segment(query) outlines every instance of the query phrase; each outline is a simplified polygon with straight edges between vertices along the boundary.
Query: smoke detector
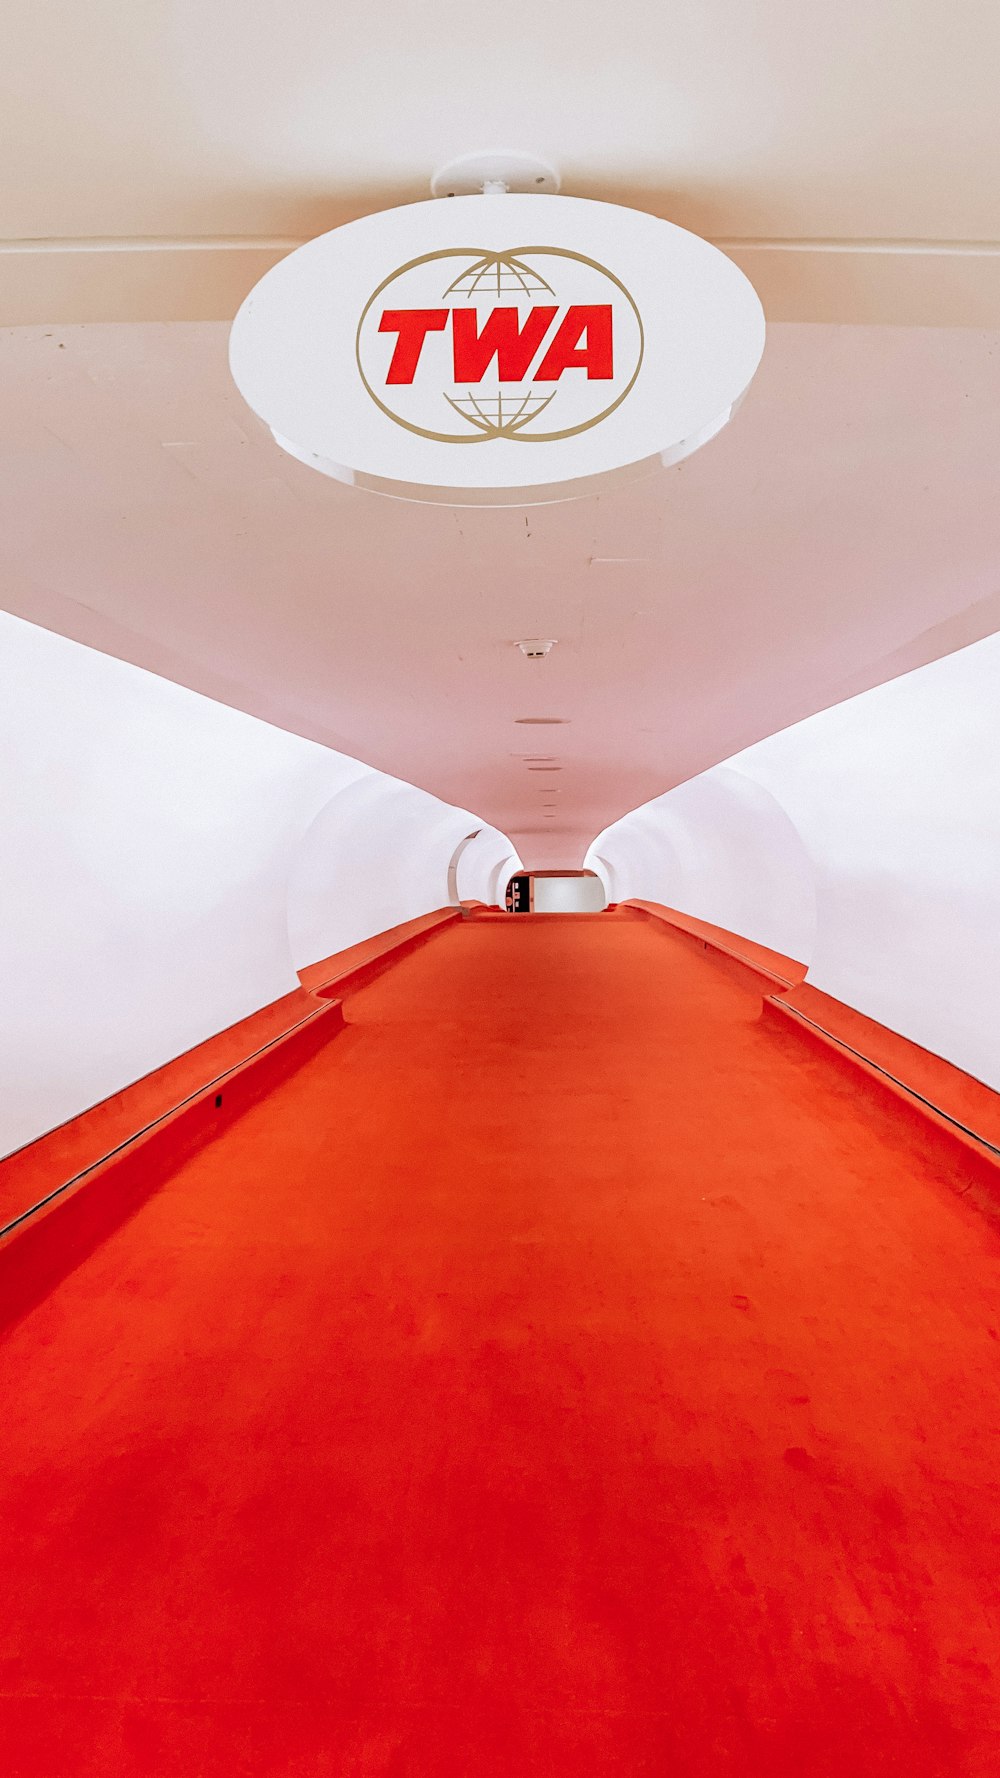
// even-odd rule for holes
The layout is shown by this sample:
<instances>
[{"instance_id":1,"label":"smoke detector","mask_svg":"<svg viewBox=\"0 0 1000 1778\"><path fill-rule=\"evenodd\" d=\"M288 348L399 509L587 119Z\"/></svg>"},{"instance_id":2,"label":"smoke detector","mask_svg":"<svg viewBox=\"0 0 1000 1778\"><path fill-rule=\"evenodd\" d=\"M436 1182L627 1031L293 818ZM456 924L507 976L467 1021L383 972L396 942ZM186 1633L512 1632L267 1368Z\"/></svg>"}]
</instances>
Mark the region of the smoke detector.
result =
<instances>
[{"instance_id":1,"label":"smoke detector","mask_svg":"<svg viewBox=\"0 0 1000 1778\"><path fill-rule=\"evenodd\" d=\"M515 645L526 659L540 659L549 654L554 645L554 640L546 640L535 638L519 640Z\"/></svg>"}]
</instances>

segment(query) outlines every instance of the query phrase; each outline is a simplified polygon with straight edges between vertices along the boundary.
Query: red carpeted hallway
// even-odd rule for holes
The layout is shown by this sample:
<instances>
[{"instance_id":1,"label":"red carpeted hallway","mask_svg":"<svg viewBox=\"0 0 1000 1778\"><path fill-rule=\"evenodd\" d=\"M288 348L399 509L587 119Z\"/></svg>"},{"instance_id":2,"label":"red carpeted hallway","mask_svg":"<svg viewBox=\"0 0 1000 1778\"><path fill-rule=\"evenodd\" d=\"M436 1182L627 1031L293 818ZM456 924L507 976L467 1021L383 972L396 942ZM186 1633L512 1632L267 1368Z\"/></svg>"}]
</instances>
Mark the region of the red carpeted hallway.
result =
<instances>
[{"instance_id":1,"label":"red carpeted hallway","mask_svg":"<svg viewBox=\"0 0 1000 1778\"><path fill-rule=\"evenodd\" d=\"M5 1339L3 1365L0 1741L9 1778L285 1778L992 1778L1000 1770L999 1575L1000 1239L988 1219L953 1194L917 1135L804 1044L763 1027L754 979L658 925L621 916L469 921L447 929L347 1002L348 1029L151 1197Z\"/></svg>"}]
</instances>

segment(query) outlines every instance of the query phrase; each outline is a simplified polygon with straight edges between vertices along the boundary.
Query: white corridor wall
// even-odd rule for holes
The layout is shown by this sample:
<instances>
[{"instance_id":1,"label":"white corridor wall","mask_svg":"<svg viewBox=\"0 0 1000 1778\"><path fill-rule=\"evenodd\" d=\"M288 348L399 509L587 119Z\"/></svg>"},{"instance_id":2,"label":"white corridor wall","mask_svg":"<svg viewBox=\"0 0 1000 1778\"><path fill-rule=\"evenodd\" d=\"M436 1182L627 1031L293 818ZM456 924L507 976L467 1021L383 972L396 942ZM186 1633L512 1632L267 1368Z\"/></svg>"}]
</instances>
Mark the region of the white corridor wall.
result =
<instances>
[{"instance_id":1,"label":"white corridor wall","mask_svg":"<svg viewBox=\"0 0 1000 1778\"><path fill-rule=\"evenodd\" d=\"M665 903L804 961L812 954L816 919L812 865L796 827L774 795L741 772L719 766L638 809L601 835L588 854L587 863L603 875L611 899L646 898Z\"/></svg>"},{"instance_id":2,"label":"white corridor wall","mask_svg":"<svg viewBox=\"0 0 1000 1778\"><path fill-rule=\"evenodd\" d=\"M458 845L478 824L470 816L400 781L370 771L338 792L317 814L302 839L292 862L289 889L289 929L292 948L300 966L348 946L376 932L448 903L448 866ZM459 894L467 899L486 900L490 875L499 855L512 856L511 842L488 825L462 854L458 872Z\"/></svg>"},{"instance_id":3,"label":"white corridor wall","mask_svg":"<svg viewBox=\"0 0 1000 1778\"><path fill-rule=\"evenodd\" d=\"M995 635L788 728L620 820L597 837L587 862L603 873L613 899L650 898L717 924L808 962L808 981L1000 1090L1000 636Z\"/></svg>"},{"instance_id":4,"label":"white corridor wall","mask_svg":"<svg viewBox=\"0 0 1000 1778\"><path fill-rule=\"evenodd\" d=\"M358 762L5 613L0 613L0 1155L9 1152L297 986L297 969L375 932L447 903L447 865L460 838L479 824L473 816ZM478 874L467 870L462 892L484 898L491 869L510 843L489 828Z\"/></svg>"}]
</instances>

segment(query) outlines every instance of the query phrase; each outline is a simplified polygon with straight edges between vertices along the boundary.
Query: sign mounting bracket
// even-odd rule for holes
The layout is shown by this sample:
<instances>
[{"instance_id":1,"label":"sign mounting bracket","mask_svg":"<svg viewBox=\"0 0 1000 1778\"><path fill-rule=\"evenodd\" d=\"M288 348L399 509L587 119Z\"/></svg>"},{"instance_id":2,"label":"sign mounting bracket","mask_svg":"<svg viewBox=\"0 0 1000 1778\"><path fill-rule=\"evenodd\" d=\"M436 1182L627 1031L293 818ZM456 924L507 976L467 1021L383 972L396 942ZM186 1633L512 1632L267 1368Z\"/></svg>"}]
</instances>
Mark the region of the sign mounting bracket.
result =
<instances>
[{"instance_id":1,"label":"sign mounting bracket","mask_svg":"<svg viewBox=\"0 0 1000 1778\"><path fill-rule=\"evenodd\" d=\"M495 150L469 154L456 158L437 170L432 177L430 189L433 197L500 195L511 193L534 195L556 195L561 189L561 175L553 165L541 157L513 150Z\"/></svg>"}]
</instances>

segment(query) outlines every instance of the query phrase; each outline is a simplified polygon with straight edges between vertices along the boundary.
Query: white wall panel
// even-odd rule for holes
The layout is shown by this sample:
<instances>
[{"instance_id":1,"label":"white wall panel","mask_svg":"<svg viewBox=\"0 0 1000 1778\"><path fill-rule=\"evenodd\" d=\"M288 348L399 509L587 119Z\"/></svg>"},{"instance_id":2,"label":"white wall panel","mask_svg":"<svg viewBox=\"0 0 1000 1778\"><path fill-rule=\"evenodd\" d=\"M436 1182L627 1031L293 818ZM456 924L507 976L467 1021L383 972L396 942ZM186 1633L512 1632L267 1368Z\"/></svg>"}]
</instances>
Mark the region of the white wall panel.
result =
<instances>
[{"instance_id":1,"label":"white wall panel","mask_svg":"<svg viewBox=\"0 0 1000 1778\"><path fill-rule=\"evenodd\" d=\"M288 897L289 940L296 967L301 968L375 933L448 903L447 869L458 843L478 824L473 816L396 779L371 771L338 793L318 812L292 857ZM458 864L460 897L485 899L489 876L498 851L510 852L509 842L488 827L467 849Z\"/></svg>"},{"instance_id":2,"label":"white wall panel","mask_svg":"<svg viewBox=\"0 0 1000 1778\"><path fill-rule=\"evenodd\" d=\"M616 893L660 900L808 961L808 981L1000 1090L1000 636L993 636L786 729L617 823L600 836L593 849L613 866ZM763 868L772 840L785 863L770 875ZM737 778L765 795L766 804L734 790ZM799 840L781 840L777 804ZM816 937L805 948L813 896ZM793 896L779 894L785 876L799 885Z\"/></svg>"},{"instance_id":3,"label":"white wall panel","mask_svg":"<svg viewBox=\"0 0 1000 1778\"><path fill-rule=\"evenodd\" d=\"M568 876L536 876L532 885L532 908L535 913L582 913L602 911L608 902L603 882L599 877Z\"/></svg>"},{"instance_id":4,"label":"white wall panel","mask_svg":"<svg viewBox=\"0 0 1000 1778\"><path fill-rule=\"evenodd\" d=\"M8 1152L297 986L296 966L446 902L447 863L458 834L476 824L470 816L349 759L158 677L5 614L0 614L0 1154ZM305 912L308 886L324 906ZM313 825L326 809L321 834Z\"/></svg>"},{"instance_id":5,"label":"white wall panel","mask_svg":"<svg viewBox=\"0 0 1000 1778\"><path fill-rule=\"evenodd\" d=\"M742 772L720 766L638 809L597 837L586 862L605 877L611 899L650 898L733 931L806 962L811 957L815 936L815 902L812 867L800 836L776 796Z\"/></svg>"}]
</instances>

